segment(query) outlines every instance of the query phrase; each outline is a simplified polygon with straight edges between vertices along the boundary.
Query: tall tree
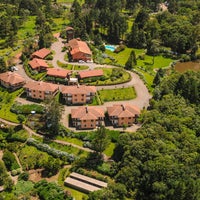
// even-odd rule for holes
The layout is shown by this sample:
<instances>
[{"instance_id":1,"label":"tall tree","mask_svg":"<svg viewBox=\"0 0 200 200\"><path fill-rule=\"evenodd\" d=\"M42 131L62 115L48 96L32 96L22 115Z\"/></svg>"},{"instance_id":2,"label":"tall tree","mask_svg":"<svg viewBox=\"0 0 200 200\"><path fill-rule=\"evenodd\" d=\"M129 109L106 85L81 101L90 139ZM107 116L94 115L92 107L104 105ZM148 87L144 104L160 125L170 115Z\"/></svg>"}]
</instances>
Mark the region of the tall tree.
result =
<instances>
[{"instance_id":1,"label":"tall tree","mask_svg":"<svg viewBox=\"0 0 200 200\"><path fill-rule=\"evenodd\" d=\"M47 100L46 105L46 126L50 134L53 136L57 135L59 131L59 123L62 116L63 108L63 106L59 104L59 102L54 98Z\"/></svg>"},{"instance_id":2,"label":"tall tree","mask_svg":"<svg viewBox=\"0 0 200 200\"><path fill-rule=\"evenodd\" d=\"M94 137L91 143L92 145L92 149L94 149L96 153L100 155L101 157L104 150L105 150L107 146L109 141L108 138L107 133L106 135L106 130L104 126L100 126L95 133Z\"/></svg>"},{"instance_id":3,"label":"tall tree","mask_svg":"<svg viewBox=\"0 0 200 200\"><path fill-rule=\"evenodd\" d=\"M125 69L129 70L133 69L134 66L137 65L136 55L134 50L132 50L126 63L125 64Z\"/></svg>"}]
</instances>

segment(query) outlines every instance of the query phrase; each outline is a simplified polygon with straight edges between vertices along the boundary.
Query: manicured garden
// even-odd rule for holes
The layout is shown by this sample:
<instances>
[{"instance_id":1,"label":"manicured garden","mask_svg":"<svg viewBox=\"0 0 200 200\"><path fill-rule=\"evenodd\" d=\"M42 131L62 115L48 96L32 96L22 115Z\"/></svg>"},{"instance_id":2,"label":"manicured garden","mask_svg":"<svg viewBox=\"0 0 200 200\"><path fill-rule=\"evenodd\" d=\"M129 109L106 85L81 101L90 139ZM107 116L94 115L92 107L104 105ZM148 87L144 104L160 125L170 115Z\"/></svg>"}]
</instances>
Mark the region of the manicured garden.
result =
<instances>
[{"instance_id":1,"label":"manicured garden","mask_svg":"<svg viewBox=\"0 0 200 200\"><path fill-rule=\"evenodd\" d=\"M129 88L124 88L108 89L103 89L98 91L98 94L100 98L102 103L104 102L113 101L119 101L128 100L136 98L136 93L133 87L127 87Z\"/></svg>"},{"instance_id":2,"label":"manicured garden","mask_svg":"<svg viewBox=\"0 0 200 200\"><path fill-rule=\"evenodd\" d=\"M80 65L76 65L65 63L63 63L59 61L57 61L58 66L68 70L85 70L89 68L88 66Z\"/></svg>"},{"instance_id":3,"label":"manicured garden","mask_svg":"<svg viewBox=\"0 0 200 200\"><path fill-rule=\"evenodd\" d=\"M103 76L99 77L96 77L86 78L82 80L81 79L81 83L85 83L91 85L113 85L127 82L131 80L131 74L126 71L120 68L106 68L98 67L95 69L102 69L103 71Z\"/></svg>"},{"instance_id":4,"label":"manicured garden","mask_svg":"<svg viewBox=\"0 0 200 200\"><path fill-rule=\"evenodd\" d=\"M136 55L137 60L137 64L134 68L138 73L142 75L149 88L151 88L152 83L155 75L155 69L160 68L162 68L170 66L170 63L174 61L174 60L170 58L164 57L161 55L155 56L154 59L154 63L153 60L153 56L146 55L146 53L144 49L135 49L126 47L125 50L122 51L118 53L111 52L113 51L106 50L105 53L107 55L103 62L103 63L112 65L116 65L122 67L124 67L132 50L134 50Z\"/></svg>"}]
</instances>

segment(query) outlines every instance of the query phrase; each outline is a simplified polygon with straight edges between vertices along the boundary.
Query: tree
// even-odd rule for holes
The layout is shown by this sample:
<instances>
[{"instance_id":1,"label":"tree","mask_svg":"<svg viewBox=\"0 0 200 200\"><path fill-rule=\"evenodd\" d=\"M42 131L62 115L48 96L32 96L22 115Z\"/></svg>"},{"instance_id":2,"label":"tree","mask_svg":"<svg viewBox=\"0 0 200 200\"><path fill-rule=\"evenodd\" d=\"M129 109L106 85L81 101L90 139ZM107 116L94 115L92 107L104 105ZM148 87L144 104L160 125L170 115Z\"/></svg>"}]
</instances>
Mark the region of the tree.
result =
<instances>
[{"instance_id":1,"label":"tree","mask_svg":"<svg viewBox=\"0 0 200 200\"><path fill-rule=\"evenodd\" d=\"M7 67L6 68L6 63L4 59L5 58L0 56L0 71L1 73L6 71Z\"/></svg>"},{"instance_id":2,"label":"tree","mask_svg":"<svg viewBox=\"0 0 200 200\"><path fill-rule=\"evenodd\" d=\"M50 134L55 136L56 135L58 134L59 130L59 122L62 116L63 108L63 106L59 104L59 102L54 98L47 100L46 105L46 126Z\"/></svg>"},{"instance_id":3,"label":"tree","mask_svg":"<svg viewBox=\"0 0 200 200\"><path fill-rule=\"evenodd\" d=\"M161 81L161 80L164 76L165 72L165 69L164 71L161 67L157 72L155 77L153 81L154 86L155 85L159 85Z\"/></svg>"},{"instance_id":4,"label":"tree","mask_svg":"<svg viewBox=\"0 0 200 200\"><path fill-rule=\"evenodd\" d=\"M109 141L108 138L107 133L106 135L106 130L104 126L100 126L95 133L94 137L91 143L93 151L94 149L96 153L100 155L102 155L103 151L105 150L107 146Z\"/></svg>"},{"instance_id":5,"label":"tree","mask_svg":"<svg viewBox=\"0 0 200 200\"><path fill-rule=\"evenodd\" d=\"M134 66L137 65L136 55L134 50L132 50L128 59L126 63L125 64L125 69L129 70L133 69Z\"/></svg>"},{"instance_id":6,"label":"tree","mask_svg":"<svg viewBox=\"0 0 200 200\"><path fill-rule=\"evenodd\" d=\"M153 65L155 60L155 55L157 55L159 53L160 41L155 39L153 40L149 39L149 42L147 44L147 53L148 55L152 55L153 56L152 63Z\"/></svg>"}]
</instances>

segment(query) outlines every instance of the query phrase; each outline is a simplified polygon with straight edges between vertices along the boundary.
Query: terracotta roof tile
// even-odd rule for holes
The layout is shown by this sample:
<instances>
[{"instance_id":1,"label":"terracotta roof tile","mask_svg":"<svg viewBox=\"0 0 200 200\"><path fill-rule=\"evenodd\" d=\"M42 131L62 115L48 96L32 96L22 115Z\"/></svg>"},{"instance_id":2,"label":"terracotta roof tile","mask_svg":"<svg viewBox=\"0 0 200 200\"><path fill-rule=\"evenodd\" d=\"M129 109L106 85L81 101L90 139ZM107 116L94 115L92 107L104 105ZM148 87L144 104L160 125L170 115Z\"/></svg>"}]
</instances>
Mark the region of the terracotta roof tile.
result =
<instances>
[{"instance_id":1,"label":"terracotta roof tile","mask_svg":"<svg viewBox=\"0 0 200 200\"><path fill-rule=\"evenodd\" d=\"M32 57L37 57L43 59L51 53L51 51L45 48L43 48L37 51L32 54Z\"/></svg>"},{"instance_id":2,"label":"terracotta roof tile","mask_svg":"<svg viewBox=\"0 0 200 200\"><path fill-rule=\"evenodd\" d=\"M40 81L30 81L28 82L24 85L24 89L25 88L32 90L45 91L53 92L59 89L59 86L56 84L49 83Z\"/></svg>"},{"instance_id":3,"label":"terracotta roof tile","mask_svg":"<svg viewBox=\"0 0 200 200\"><path fill-rule=\"evenodd\" d=\"M75 39L73 39L69 41L68 44L72 49L70 53L72 54L70 55L73 55L79 52L80 52L91 55L92 53L86 42Z\"/></svg>"},{"instance_id":4,"label":"terracotta roof tile","mask_svg":"<svg viewBox=\"0 0 200 200\"><path fill-rule=\"evenodd\" d=\"M31 67L32 69L36 69L42 67L44 68L48 68L49 67L45 61L41 59L34 58L33 60L29 61L29 63L28 63Z\"/></svg>"},{"instance_id":5,"label":"terracotta roof tile","mask_svg":"<svg viewBox=\"0 0 200 200\"><path fill-rule=\"evenodd\" d=\"M123 104L119 105L113 105L112 107L108 107L107 109L109 117L110 116L126 117L134 117L136 115L140 114L140 112L139 108L136 107L136 106L128 104L126 105L122 105Z\"/></svg>"},{"instance_id":6,"label":"terracotta roof tile","mask_svg":"<svg viewBox=\"0 0 200 200\"><path fill-rule=\"evenodd\" d=\"M103 76L103 70L99 69L97 70L92 70L79 72L79 75L81 79L90 77L94 77Z\"/></svg>"},{"instance_id":7,"label":"terracotta roof tile","mask_svg":"<svg viewBox=\"0 0 200 200\"><path fill-rule=\"evenodd\" d=\"M51 68L47 69L47 75L49 76L53 76L62 78L66 78L67 76L67 75L72 71L63 69L57 68Z\"/></svg>"},{"instance_id":8,"label":"terracotta roof tile","mask_svg":"<svg viewBox=\"0 0 200 200\"><path fill-rule=\"evenodd\" d=\"M87 86L83 85L79 85L77 86L62 86L61 89L61 93L66 94L87 94L93 92L91 93L96 93L96 87L94 86Z\"/></svg>"},{"instance_id":9,"label":"terracotta roof tile","mask_svg":"<svg viewBox=\"0 0 200 200\"><path fill-rule=\"evenodd\" d=\"M1 81L11 84L9 85L14 85L18 83L22 83L24 82L25 84L25 79L18 74L14 72L4 72L6 73L1 73L0 76L0 80L3 80Z\"/></svg>"},{"instance_id":10,"label":"terracotta roof tile","mask_svg":"<svg viewBox=\"0 0 200 200\"><path fill-rule=\"evenodd\" d=\"M95 107L91 107L92 106L88 107L80 107L77 109L72 109L71 111L71 115L72 119L77 119L75 118L82 120L92 119L96 120L101 117L104 117L104 110L100 108Z\"/></svg>"}]
</instances>

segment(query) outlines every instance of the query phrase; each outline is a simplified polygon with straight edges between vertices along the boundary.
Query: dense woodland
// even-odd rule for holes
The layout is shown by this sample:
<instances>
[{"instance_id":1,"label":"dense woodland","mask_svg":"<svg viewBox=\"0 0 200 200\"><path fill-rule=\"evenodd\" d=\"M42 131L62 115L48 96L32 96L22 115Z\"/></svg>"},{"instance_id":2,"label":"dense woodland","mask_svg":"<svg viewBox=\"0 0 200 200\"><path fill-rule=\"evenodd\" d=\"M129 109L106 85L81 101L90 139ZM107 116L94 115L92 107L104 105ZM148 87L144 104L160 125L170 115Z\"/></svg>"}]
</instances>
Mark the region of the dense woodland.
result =
<instances>
[{"instance_id":1,"label":"dense woodland","mask_svg":"<svg viewBox=\"0 0 200 200\"><path fill-rule=\"evenodd\" d=\"M127 198L138 200L200 200L200 104L200 72L189 71L181 75L173 70L169 71L160 69L155 76L153 96L148 110L144 110L140 118L142 126L136 133L122 133L119 137L113 157L112 171L107 174L115 181L106 189L89 194L89 200L122 200ZM200 0L167 0L168 11L157 13L159 3L165 2L161 0L87 0L83 3L75 0L69 12L65 17L71 19L69 24L76 29L76 36L88 41L94 41L94 45L101 46L104 41L117 44L121 41L130 47L146 49L149 55L156 55L168 48L174 55L187 54L192 60L199 59L198 47L200 39ZM39 46L35 46L31 38L36 35L26 35L23 52L28 57L35 48L50 47L53 40L52 31L54 24L52 18L63 16L65 8L56 1L46 0L0 0L0 38L5 42L1 43L2 48L15 47L18 39L16 35L19 29L29 16L36 16L35 23ZM42 199L70 199L64 191L56 185L42 181L35 185L33 191ZM4 185L7 193L11 193L13 186L6 172L6 167L9 168L9 162L5 165L0 161L0 185ZM88 167L89 163L97 161L90 158L76 161L73 167ZM2 58L0 62L2 71L7 70ZM55 124L54 131L58 130L58 124ZM0 138L1 144L4 139ZM89 166L95 169L96 166ZM55 191L54 194L48 191ZM4 197L0 195L0 200Z\"/></svg>"}]
</instances>

